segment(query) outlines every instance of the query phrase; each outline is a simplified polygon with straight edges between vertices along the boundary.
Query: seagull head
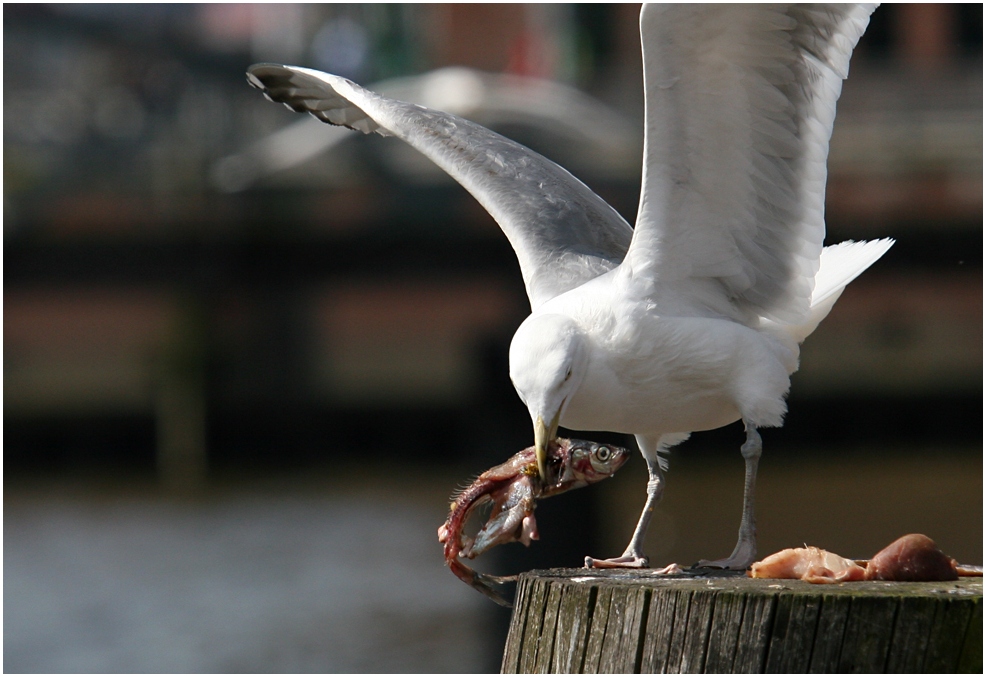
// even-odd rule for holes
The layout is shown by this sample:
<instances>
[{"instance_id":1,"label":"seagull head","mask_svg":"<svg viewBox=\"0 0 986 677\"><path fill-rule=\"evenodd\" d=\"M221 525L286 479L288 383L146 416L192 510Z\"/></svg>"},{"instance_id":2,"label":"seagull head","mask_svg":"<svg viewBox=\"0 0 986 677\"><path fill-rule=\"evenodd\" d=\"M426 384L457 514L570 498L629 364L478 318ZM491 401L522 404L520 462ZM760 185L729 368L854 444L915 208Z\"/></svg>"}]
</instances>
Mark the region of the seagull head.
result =
<instances>
[{"instance_id":1,"label":"seagull head","mask_svg":"<svg viewBox=\"0 0 986 677\"><path fill-rule=\"evenodd\" d=\"M534 427L536 455L541 480L546 480L546 462L549 446L555 440L560 420L571 397L579 387L586 370L588 354L585 336L573 320L563 314L531 315L517 330L511 343L509 355L511 379L520 397L528 407Z\"/></svg>"}]
</instances>

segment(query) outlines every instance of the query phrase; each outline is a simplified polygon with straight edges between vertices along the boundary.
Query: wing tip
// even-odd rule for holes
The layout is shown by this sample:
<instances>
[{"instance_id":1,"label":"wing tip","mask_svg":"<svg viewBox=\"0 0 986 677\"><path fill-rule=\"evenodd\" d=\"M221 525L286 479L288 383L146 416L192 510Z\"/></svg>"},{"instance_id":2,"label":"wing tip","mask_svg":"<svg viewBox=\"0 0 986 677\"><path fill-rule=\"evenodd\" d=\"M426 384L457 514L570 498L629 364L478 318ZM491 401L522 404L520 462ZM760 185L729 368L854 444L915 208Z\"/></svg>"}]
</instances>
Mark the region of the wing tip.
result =
<instances>
[{"instance_id":1,"label":"wing tip","mask_svg":"<svg viewBox=\"0 0 986 677\"><path fill-rule=\"evenodd\" d=\"M246 73L248 83L262 92L267 99L276 103L281 103L294 112L307 113L324 123L347 127L366 134L375 133L385 136L392 135L354 100L354 94L364 98L368 93L356 84L342 77L307 68L270 63L257 63L248 67Z\"/></svg>"}]
</instances>

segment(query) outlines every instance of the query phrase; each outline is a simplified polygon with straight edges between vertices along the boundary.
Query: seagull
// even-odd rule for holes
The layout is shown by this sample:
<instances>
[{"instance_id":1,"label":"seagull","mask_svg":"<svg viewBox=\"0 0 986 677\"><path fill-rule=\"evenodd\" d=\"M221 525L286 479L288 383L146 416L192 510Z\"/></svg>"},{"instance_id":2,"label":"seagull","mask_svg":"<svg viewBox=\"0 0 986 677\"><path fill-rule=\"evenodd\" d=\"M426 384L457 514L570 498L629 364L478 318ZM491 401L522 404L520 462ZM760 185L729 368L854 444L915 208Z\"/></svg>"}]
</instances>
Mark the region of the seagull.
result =
<instances>
[{"instance_id":1,"label":"seagull","mask_svg":"<svg viewBox=\"0 0 986 677\"><path fill-rule=\"evenodd\" d=\"M852 53L876 5L645 5L640 16L645 96L644 156L639 209L633 229L615 210L562 167L516 143L455 115L383 97L338 76L298 67L259 63L248 68L248 80L270 99L334 125L399 138L424 154L468 190L496 220L516 252L532 311L516 331L509 349L510 377L532 420L539 472L560 426L579 431L609 431L634 435L648 470L646 502L624 554L607 560L585 558L589 567L648 567L642 546L651 516L664 491L668 450L693 433L743 421L746 438L740 449L745 462L744 500L737 544L728 558L699 561L699 566L744 570L756 559L755 482L762 445L758 428L781 426L792 374L798 367L800 345L830 311L844 287L889 250L892 238L823 247L826 163L835 110Z\"/></svg>"}]
</instances>

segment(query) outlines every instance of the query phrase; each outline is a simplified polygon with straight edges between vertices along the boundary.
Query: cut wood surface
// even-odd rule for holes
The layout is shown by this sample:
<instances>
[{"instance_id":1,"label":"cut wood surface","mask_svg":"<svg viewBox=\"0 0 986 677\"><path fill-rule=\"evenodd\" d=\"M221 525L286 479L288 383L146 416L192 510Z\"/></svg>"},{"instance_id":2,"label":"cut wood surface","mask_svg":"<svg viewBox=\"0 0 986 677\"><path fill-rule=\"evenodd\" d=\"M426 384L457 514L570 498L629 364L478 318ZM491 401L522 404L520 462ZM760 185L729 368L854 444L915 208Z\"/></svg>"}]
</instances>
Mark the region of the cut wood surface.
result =
<instances>
[{"instance_id":1,"label":"cut wood surface","mask_svg":"<svg viewBox=\"0 0 986 677\"><path fill-rule=\"evenodd\" d=\"M726 571L673 577L655 575L646 571L558 569L525 573L519 578L512 620L502 664L503 673L552 672L616 673L683 672L982 672L982 578L969 578L946 582L893 582L873 581L820 585L794 580L754 579Z\"/></svg>"}]
</instances>

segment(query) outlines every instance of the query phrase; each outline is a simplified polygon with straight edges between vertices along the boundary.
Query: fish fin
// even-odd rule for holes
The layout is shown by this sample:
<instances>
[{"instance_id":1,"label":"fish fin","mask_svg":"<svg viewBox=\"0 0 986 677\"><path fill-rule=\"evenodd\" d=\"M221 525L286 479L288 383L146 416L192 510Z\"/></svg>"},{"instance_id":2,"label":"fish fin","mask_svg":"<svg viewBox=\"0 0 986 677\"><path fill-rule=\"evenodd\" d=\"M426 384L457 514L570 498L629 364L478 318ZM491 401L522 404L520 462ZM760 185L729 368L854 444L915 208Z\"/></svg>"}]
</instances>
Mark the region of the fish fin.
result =
<instances>
[{"instance_id":1,"label":"fish fin","mask_svg":"<svg viewBox=\"0 0 986 677\"><path fill-rule=\"evenodd\" d=\"M455 488L449 498L452 503L456 503L459 497L479 479L481 473L479 473L462 483L461 483Z\"/></svg>"}]
</instances>

